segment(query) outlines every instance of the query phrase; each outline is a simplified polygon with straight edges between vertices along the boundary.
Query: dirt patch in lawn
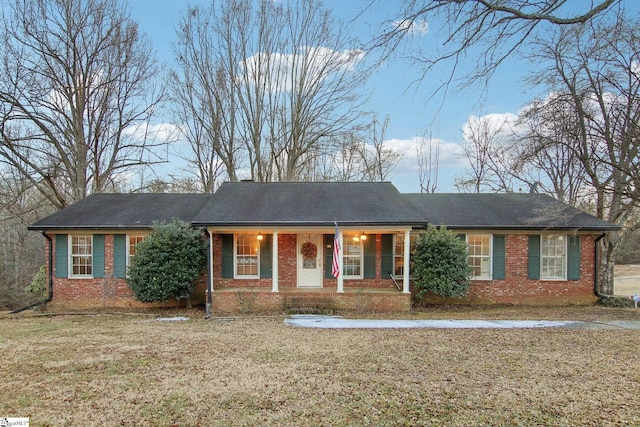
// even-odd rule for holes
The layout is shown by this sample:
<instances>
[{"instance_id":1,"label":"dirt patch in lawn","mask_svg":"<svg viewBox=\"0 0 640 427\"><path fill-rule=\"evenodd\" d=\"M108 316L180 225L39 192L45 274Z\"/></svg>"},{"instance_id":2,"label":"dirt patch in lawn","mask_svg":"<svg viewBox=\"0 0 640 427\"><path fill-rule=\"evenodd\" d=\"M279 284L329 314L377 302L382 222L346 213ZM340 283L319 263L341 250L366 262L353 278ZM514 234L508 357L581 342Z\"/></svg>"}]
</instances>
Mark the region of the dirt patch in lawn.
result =
<instances>
[{"instance_id":1,"label":"dirt patch in lawn","mask_svg":"<svg viewBox=\"0 0 640 427\"><path fill-rule=\"evenodd\" d=\"M524 329L512 330L319 330L286 327L283 316L204 320L201 315L182 322L159 322L147 317L119 315L30 317L20 316L0 318L0 343L4 351L0 372L3 382L0 416L30 417L31 425L182 425L187 426L280 425L640 425L636 401L640 388L640 375L637 371L640 331L611 330ZM639 310L592 307L545 309L520 307L485 310L475 308L474 317L528 319L535 314L540 318L637 318ZM415 313L411 316L462 318L466 308Z\"/></svg>"}]
</instances>

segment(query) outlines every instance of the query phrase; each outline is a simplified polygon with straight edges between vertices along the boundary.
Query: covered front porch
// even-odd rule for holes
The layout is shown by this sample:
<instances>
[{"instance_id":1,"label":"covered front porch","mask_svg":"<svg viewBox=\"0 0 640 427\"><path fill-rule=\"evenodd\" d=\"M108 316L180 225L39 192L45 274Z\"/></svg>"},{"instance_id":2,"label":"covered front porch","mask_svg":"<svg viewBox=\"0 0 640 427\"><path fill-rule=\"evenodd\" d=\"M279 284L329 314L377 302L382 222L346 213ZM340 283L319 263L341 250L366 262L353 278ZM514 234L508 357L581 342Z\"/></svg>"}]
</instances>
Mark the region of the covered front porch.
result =
<instances>
[{"instance_id":1,"label":"covered front porch","mask_svg":"<svg viewBox=\"0 0 640 427\"><path fill-rule=\"evenodd\" d=\"M254 227L240 228L209 228L210 242L209 283L207 299L209 311L218 314L261 312L267 311L312 310L401 311L411 310L411 297L408 278L401 273L409 270L410 229L406 227L362 227L344 226L335 231L335 227L282 227L266 229Z\"/></svg>"}]
</instances>

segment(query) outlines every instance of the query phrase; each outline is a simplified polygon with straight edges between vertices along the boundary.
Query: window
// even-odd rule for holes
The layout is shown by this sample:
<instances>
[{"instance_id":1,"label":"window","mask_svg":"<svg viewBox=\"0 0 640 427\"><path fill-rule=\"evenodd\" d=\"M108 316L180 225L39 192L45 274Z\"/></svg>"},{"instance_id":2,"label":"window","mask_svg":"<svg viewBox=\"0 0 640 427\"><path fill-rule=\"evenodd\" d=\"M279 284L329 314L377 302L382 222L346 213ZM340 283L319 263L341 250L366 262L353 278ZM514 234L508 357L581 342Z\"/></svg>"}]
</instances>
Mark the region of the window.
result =
<instances>
[{"instance_id":1,"label":"window","mask_svg":"<svg viewBox=\"0 0 640 427\"><path fill-rule=\"evenodd\" d=\"M133 256L135 256L136 252L136 248L137 244L138 244L144 240L145 236L143 235L129 235L128 237L127 252L127 269L130 265L130 261Z\"/></svg>"},{"instance_id":2,"label":"window","mask_svg":"<svg viewBox=\"0 0 640 427\"><path fill-rule=\"evenodd\" d=\"M351 278L355 279L359 278L363 278L363 245L358 235L344 235L343 264L343 273L345 278Z\"/></svg>"},{"instance_id":3,"label":"window","mask_svg":"<svg viewBox=\"0 0 640 427\"><path fill-rule=\"evenodd\" d=\"M69 240L70 248L70 263L71 277L92 277L92 235L72 235Z\"/></svg>"},{"instance_id":4,"label":"window","mask_svg":"<svg viewBox=\"0 0 640 427\"><path fill-rule=\"evenodd\" d=\"M566 258L567 251L566 236L562 235L543 235L541 241L541 279L554 280L565 280L566 276L567 256Z\"/></svg>"},{"instance_id":5,"label":"window","mask_svg":"<svg viewBox=\"0 0 640 427\"><path fill-rule=\"evenodd\" d=\"M244 278L258 278L259 268L259 242L256 235L251 235L241 234L235 236L235 277Z\"/></svg>"},{"instance_id":6,"label":"window","mask_svg":"<svg viewBox=\"0 0 640 427\"><path fill-rule=\"evenodd\" d=\"M393 249L394 265L394 277L399 278L404 277L404 248L405 234L404 233L400 234L395 234L394 237ZM412 233L410 236L410 253L413 254L416 245L417 235ZM413 269L413 265L411 262L410 267L410 277Z\"/></svg>"},{"instance_id":7,"label":"window","mask_svg":"<svg viewBox=\"0 0 640 427\"><path fill-rule=\"evenodd\" d=\"M471 267L473 279L491 279L491 235L481 235L469 234L467 236L467 240L469 255L469 266Z\"/></svg>"}]
</instances>

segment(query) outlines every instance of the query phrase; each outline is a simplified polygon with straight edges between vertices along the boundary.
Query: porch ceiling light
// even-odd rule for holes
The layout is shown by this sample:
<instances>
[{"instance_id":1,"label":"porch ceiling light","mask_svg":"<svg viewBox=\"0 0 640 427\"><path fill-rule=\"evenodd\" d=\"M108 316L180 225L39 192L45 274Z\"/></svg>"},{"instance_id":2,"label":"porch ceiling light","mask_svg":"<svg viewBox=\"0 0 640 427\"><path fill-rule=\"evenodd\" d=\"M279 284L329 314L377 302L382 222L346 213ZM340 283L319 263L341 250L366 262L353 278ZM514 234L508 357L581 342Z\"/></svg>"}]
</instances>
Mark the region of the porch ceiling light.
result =
<instances>
[{"instance_id":1,"label":"porch ceiling light","mask_svg":"<svg viewBox=\"0 0 640 427\"><path fill-rule=\"evenodd\" d=\"M363 232L362 232L359 238L361 242L362 241L366 241L367 237L367 235Z\"/></svg>"},{"instance_id":2,"label":"porch ceiling light","mask_svg":"<svg viewBox=\"0 0 640 427\"><path fill-rule=\"evenodd\" d=\"M258 233L257 238L258 241L262 241L264 236L263 237L262 233Z\"/></svg>"}]
</instances>

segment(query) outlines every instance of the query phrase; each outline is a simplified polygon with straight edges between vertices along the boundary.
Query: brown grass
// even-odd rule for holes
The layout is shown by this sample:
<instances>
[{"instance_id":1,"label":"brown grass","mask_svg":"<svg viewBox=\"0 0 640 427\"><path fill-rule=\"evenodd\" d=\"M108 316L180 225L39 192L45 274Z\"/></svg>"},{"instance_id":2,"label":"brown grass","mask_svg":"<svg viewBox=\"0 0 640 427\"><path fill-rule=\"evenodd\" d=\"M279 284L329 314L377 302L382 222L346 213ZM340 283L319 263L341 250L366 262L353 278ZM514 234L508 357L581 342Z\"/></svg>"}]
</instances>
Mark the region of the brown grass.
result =
<instances>
[{"instance_id":1,"label":"brown grass","mask_svg":"<svg viewBox=\"0 0 640 427\"><path fill-rule=\"evenodd\" d=\"M98 315L34 317L27 315L0 318L0 342L3 352L0 374L3 386L0 416L30 417L31 425L157 425L161 426L348 425L593 425L640 425L637 397L640 393L639 355L640 331L547 329L515 330L321 330L286 327L281 316L204 320L201 312L192 311L188 322L157 322L150 315L102 314ZM462 307L453 309L430 309L410 316L438 318L498 318L588 320L607 319L639 319L640 310L597 307L548 309L521 307L483 309Z\"/></svg>"}]
</instances>

